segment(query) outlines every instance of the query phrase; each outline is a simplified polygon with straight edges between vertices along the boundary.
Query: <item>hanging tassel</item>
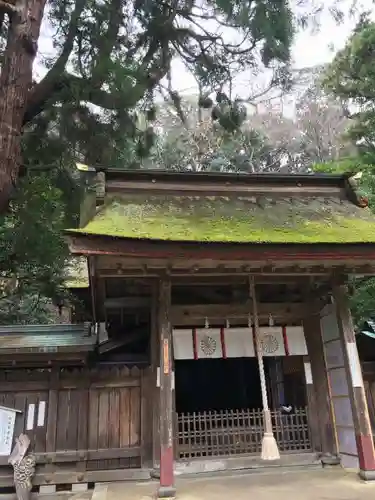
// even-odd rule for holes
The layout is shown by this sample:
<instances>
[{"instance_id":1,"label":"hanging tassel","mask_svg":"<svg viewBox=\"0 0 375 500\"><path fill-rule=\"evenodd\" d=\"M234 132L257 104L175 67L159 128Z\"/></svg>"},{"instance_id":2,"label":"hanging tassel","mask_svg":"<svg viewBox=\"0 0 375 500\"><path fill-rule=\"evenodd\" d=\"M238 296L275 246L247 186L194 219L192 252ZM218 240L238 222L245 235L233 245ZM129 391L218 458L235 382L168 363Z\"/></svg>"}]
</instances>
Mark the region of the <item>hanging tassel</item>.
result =
<instances>
[{"instance_id":1,"label":"hanging tassel","mask_svg":"<svg viewBox=\"0 0 375 500\"><path fill-rule=\"evenodd\" d=\"M258 362L260 378L264 421L264 433L262 443L261 460L276 460L280 459L280 456L277 443L273 433L271 415L268 405L268 401L264 368L263 357L260 340L259 327L259 322L256 297L255 292L255 285L254 278L250 277L250 294L252 299L253 309L253 314L255 337L256 351Z\"/></svg>"}]
</instances>

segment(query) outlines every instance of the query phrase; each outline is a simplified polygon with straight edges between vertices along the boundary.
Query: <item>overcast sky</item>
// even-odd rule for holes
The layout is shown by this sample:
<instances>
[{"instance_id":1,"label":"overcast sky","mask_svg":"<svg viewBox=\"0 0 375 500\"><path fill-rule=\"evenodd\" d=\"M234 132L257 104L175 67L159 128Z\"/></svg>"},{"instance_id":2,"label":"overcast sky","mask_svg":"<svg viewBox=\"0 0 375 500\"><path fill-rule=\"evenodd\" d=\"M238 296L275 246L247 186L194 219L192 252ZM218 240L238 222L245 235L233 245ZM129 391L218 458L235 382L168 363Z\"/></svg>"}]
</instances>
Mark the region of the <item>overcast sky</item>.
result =
<instances>
[{"instance_id":1,"label":"overcast sky","mask_svg":"<svg viewBox=\"0 0 375 500\"><path fill-rule=\"evenodd\" d=\"M346 41L350 35L358 20L358 14L349 15L350 8L353 4L353 0L339 0L340 7L345 13L345 22L337 24L328 12L324 12L320 19L320 29L315 33L310 30L306 30L297 34L294 44L292 54L294 67L299 68L312 67L331 61L337 51L344 47ZM175 60L174 64L173 79L174 85L178 90L190 93L196 89L196 85L194 79L185 69L181 62ZM242 97L249 92L249 80L255 77L244 74L239 77L236 83L236 89L238 94ZM356 3L357 7L357 12L370 11L375 10L374 5L374 0L362 0ZM326 0L325 5L331 5L338 0Z\"/></svg>"},{"instance_id":2,"label":"overcast sky","mask_svg":"<svg viewBox=\"0 0 375 500\"><path fill-rule=\"evenodd\" d=\"M316 33L306 30L297 34L292 51L293 63L294 68L303 68L316 66L331 61L336 51L343 47L358 19L358 15L350 16L349 12L354 0L323 0L325 6L339 3L341 9L345 14L345 22L339 25L334 20L327 10L320 16L320 28ZM234 86L234 93L242 97L247 97L265 87L269 75L262 75L256 79L249 73L245 73L238 76ZM180 61L174 61L172 75L173 87L183 93L190 94L198 92L195 81ZM40 54L45 56L53 54L51 31L45 20L43 24L39 47ZM357 12L370 11L374 10L374 0L355 0L357 7ZM46 70L40 63L39 56L34 68L37 81L44 76ZM314 0L307 0L309 7Z\"/></svg>"}]
</instances>

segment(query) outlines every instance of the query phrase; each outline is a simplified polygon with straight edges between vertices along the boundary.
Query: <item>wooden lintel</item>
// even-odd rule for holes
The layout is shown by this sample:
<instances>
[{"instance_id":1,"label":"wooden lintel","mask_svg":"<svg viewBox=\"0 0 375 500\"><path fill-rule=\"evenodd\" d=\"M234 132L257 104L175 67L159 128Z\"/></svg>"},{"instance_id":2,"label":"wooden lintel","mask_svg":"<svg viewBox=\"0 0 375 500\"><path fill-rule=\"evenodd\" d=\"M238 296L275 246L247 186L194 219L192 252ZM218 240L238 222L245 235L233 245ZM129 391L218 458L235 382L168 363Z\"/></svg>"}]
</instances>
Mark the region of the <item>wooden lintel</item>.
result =
<instances>
[{"instance_id":1,"label":"wooden lintel","mask_svg":"<svg viewBox=\"0 0 375 500\"><path fill-rule=\"evenodd\" d=\"M205 318L212 322L216 321L220 322L226 319L239 321L246 320L251 309L249 304L238 305L228 304L230 305L220 304L198 304L200 305L180 306L171 306L171 320L173 325L186 325L191 326L204 324ZM288 304L284 304L260 303L258 312L260 317L268 319L270 313L277 320L288 318L289 319L293 318L297 320L305 317L309 309L304 303Z\"/></svg>"},{"instance_id":2,"label":"wooden lintel","mask_svg":"<svg viewBox=\"0 0 375 500\"><path fill-rule=\"evenodd\" d=\"M107 309L115 309L119 308L126 309L133 309L146 308L150 307L151 302L151 298L147 297L118 297L114 298L107 298L104 302L104 307Z\"/></svg>"},{"instance_id":3,"label":"wooden lintel","mask_svg":"<svg viewBox=\"0 0 375 500\"><path fill-rule=\"evenodd\" d=\"M224 285L238 285L248 283L249 275L237 275L239 274L229 275L224 274L222 275L202 275L180 276L172 276L172 284L175 286L194 286L192 285L201 286ZM279 285L289 284L308 285L310 281L313 277L310 275L303 276L275 275L260 275L256 274L258 284L270 284ZM319 280L324 280L325 276L315 276L315 281ZM327 283L329 279L327 276Z\"/></svg>"},{"instance_id":4,"label":"wooden lintel","mask_svg":"<svg viewBox=\"0 0 375 500\"><path fill-rule=\"evenodd\" d=\"M263 196L267 195L287 197L295 195L302 196L333 196L339 198L344 196L342 188L335 186L304 186L302 191L301 186L271 185L264 184L260 186L248 185L239 185L226 183L218 184L191 184L179 182L173 182L166 183L154 182L120 181L108 181L107 186L108 192L112 192L133 193L141 191L154 194L158 193L170 195L183 195L192 197L205 195L210 196L216 195L228 197L228 191L231 196L235 193L236 195L245 194L252 196Z\"/></svg>"},{"instance_id":5,"label":"wooden lintel","mask_svg":"<svg viewBox=\"0 0 375 500\"><path fill-rule=\"evenodd\" d=\"M200 261L227 261L232 260L244 264L248 262L257 263L287 264L292 265L300 264L306 267L327 262L332 266L345 265L350 269L354 269L359 266L366 265L374 269L373 263L375 259L375 244L321 244L317 245L287 244L241 244L189 242L176 242L137 240L116 238L94 235L85 235L66 232L71 253L89 256L103 256L122 257L138 259L161 259L172 261L179 257L185 260L194 259Z\"/></svg>"},{"instance_id":6,"label":"wooden lintel","mask_svg":"<svg viewBox=\"0 0 375 500\"><path fill-rule=\"evenodd\" d=\"M222 269L212 268L214 269L199 269L195 270L191 269L172 269L168 273L173 280L180 278L191 277L195 279L201 277L205 278L210 277L240 277L244 278L250 275L256 276L258 284L260 279L265 279L269 282L277 281L282 282L282 279L287 278L289 281L295 279L314 277L330 278L331 274L329 269L312 269L306 268L305 270L301 269L297 272L292 272L288 269L276 269L273 271L263 271L259 268L246 272L240 269L234 269L230 268ZM98 271L101 278L113 278L126 277L130 278L137 277L144 277L157 278L167 268L149 268L146 275L141 268L135 268L131 269L124 269L120 274L112 269L102 269Z\"/></svg>"}]
</instances>

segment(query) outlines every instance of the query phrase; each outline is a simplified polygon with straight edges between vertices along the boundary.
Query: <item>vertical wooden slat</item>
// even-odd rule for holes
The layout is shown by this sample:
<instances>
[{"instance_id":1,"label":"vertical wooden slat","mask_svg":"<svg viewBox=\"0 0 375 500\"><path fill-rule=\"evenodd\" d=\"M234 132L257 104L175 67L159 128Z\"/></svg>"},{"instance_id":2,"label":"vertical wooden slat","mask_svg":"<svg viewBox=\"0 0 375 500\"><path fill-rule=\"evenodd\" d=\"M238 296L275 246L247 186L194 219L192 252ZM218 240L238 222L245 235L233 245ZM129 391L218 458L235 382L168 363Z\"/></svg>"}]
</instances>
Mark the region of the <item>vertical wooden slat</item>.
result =
<instances>
[{"instance_id":1,"label":"vertical wooden slat","mask_svg":"<svg viewBox=\"0 0 375 500\"><path fill-rule=\"evenodd\" d=\"M48 402L48 392L41 392L36 395L35 402L35 412L34 433L34 437L35 443L34 448L35 452L40 453L44 453L46 450L46 415L44 415L44 419L43 424L38 426L38 417L41 418L43 414L39 417L39 409L41 409L40 402L45 402L45 408L47 408Z\"/></svg>"},{"instance_id":2,"label":"vertical wooden slat","mask_svg":"<svg viewBox=\"0 0 375 500\"><path fill-rule=\"evenodd\" d=\"M82 450L86 450L89 446L89 421L93 416L96 421L95 415L92 416L89 412L90 399L89 398L89 373L86 369L83 375L82 388L79 392L79 405L78 418L77 435L78 449Z\"/></svg>"},{"instance_id":3,"label":"vertical wooden slat","mask_svg":"<svg viewBox=\"0 0 375 500\"><path fill-rule=\"evenodd\" d=\"M46 452L49 453L56 451L56 429L58 418L57 420L58 402L58 389L60 370L58 367L52 367L50 375L50 385L48 398L47 417L46 440Z\"/></svg>"},{"instance_id":4,"label":"vertical wooden slat","mask_svg":"<svg viewBox=\"0 0 375 500\"><path fill-rule=\"evenodd\" d=\"M120 413L119 392L119 388L112 388L109 392L109 429L108 444L109 448L120 448L120 423L121 417Z\"/></svg>"},{"instance_id":5,"label":"vertical wooden slat","mask_svg":"<svg viewBox=\"0 0 375 500\"><path fill-rule=\"evenodd\" d=\"M120 426L120 447L128 447L130 444L130 388L122 388L120 394L120 413L121 417Z\"/></svg>"},{"instance_id":6,"label":"vertical wooden slat","mask_svg":"<svg viewBox=\"0 0 375 500\"><path fill-rule=\"evenodd\" d=\"M60 390L58 393L58 405L57 416L55 425L57 426L56 433L56 450L66 450L67 441L68 435L68 428L70 416L70 390Z\"/></svg>"},{"instance_id":7,"label":"vertical wooden slat","mask_svg":"<svg viewBox=\"0 0 375 500\"><path fill-rule=\"evenodd\" d=\"M150 465L152 458L152 401L150 402L153 393L151 385L152 383L152 372L151 368L142 370L140 381L140 392L141 396L140 407L140 428L141 450L141 466L145 467Z\"/></svg>"},{"instance_id":8,"label":"vertical wooden slat","mask_svg":"<svg viewBox=\"0 0 375 500\"><path fill-rule=\"evenodd\" d=\"M108 445L109 423L108 419L109 415L109 394L108 390L104 390L99 392L99 411L98 434L98 449L107 449Z\"/></svg>"},{"instance_id":9,"label":"vertical wooden slat","mask_svg":"<svg viewBox=\"0 0 375 500\"><path fill-rule=\"evenodd\" d=\"M130 392L130 444L131 446L139 444L140 430L140 388L132 388Z\"/></svg>"},{"instance_id":10,"label":"vertical wooden slat","mask_svg":"<svg viewBox=\"0 0 375 500\"><path fill-rule=\"evenodd\" d=\"M98 450L98 438L99 416L99 405L98 390L94 389L90 389L89 394L89 428L88 433L89 449L94 450Z\"/></svg>"},{"instance_id":11,"label":"vertical wooden slat","mask_svg":"<svg viewBox=\"0 0 375 500\"><path fill-rule=\"evenodd\" d=\"M26 407L26 399L27 401L26 393L19 393L15 395L15 405L14 407L22 412L22 413L16 415L15 425L14 430L14 437L18 437L21 433L23 433L25 429Z\"/></svg>"},{"instance_id":12,"label":"vertical wooden slat","mask_svg":"<svg viewBox=\"0 0 375 500\"><path fill-rule=\"evenodd\" d=\"M69 421L67 427L67 439L66 446L67 444L67 449L74 450L78 449L78 423L79 415L80 395L80 391L77 389L73 389L69 391L70 406L69 413Z\"/></svg>"}]
</instances>

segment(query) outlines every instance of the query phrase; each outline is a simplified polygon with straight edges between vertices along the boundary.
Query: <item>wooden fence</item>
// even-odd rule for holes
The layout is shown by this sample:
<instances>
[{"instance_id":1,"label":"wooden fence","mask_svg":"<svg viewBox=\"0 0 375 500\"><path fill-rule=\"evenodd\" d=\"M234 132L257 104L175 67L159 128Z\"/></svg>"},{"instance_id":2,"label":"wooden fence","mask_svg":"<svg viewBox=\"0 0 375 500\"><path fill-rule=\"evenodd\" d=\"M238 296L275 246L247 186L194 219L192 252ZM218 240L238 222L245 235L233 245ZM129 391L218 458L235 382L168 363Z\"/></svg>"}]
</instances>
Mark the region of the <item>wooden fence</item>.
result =
<instances>
[{"instance_id":1,"label":"wooden fence","mask_svg":"<svg viewBox=\"0 0 375 500\"><path fill-rule=\"evenodd\" d=\"M177 415L177 455L182 459L216 456L226 456L242 454L260 454L263 431L263 420L262 411L246 409L239 411L208 411L196 413ZM279 411L271 411L274 433L281 453L311 451L310 435L306 407L294 409L291 414L283 414Z\"/></svg>"},{"instance_id":2,"label":"wooden fence","mask_svg":"<svg viewBox=\"0 0 375 500\"><path fill-rule=\"evenodd\" d=\"M141 467L141 407L142 373L138 368L111 367L98 370L78 369L10 370L0 371L0 405L20 410L23 413L17 415L15 427L15 437L24 431L31 438L31 449L36 455L38 467L35 484L46 482L74 482L78 481L105 480L107 476L100 475L100 479L95 479L95 471L111 471ZM3 479L7 462L6 457L0 457L0 486L9 481Z\"/></svg>"}]
</instances>

